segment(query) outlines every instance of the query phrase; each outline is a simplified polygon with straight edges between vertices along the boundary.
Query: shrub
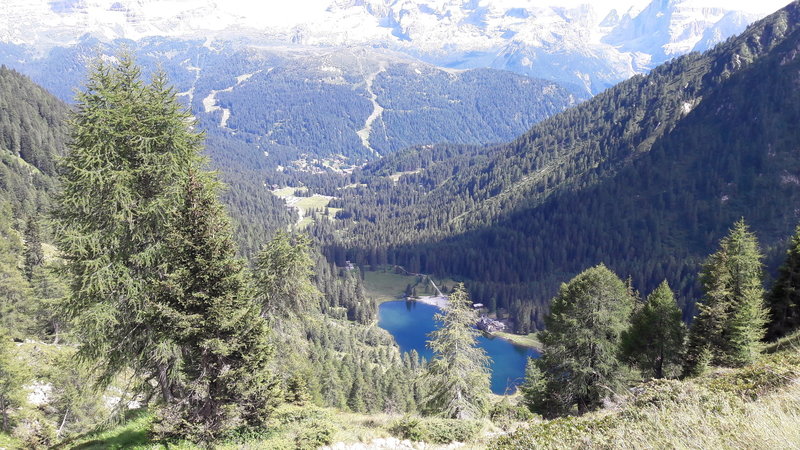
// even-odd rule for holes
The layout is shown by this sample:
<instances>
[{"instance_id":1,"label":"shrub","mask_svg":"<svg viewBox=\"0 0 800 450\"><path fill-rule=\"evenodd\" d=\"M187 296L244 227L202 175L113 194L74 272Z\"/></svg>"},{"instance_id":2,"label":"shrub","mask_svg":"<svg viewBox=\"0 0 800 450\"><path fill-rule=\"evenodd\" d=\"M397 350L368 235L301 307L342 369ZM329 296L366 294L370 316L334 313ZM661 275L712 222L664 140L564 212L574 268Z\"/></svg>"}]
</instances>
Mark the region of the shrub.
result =
<instances>
[{"instance_id":1,"label":"shrub","mask_svg":"<svg viewBox=\"0 0 800 450\"><path fill-rule=\"evenodd\" d=\"M776 354L763 357L760 361L735 371L718 374L714 376L706 378L703 382L709 389L715 392L724 392L734 394L747 399L753 400L768 392L774 391L800 377L800 357L796 354Z\"/></svg>"},{"instance_id":2,"label":"shrub","mask_svg":"<svg viewBox=\"0 0 800 450\"><path fill-rule=\"evenodd\" d=\"M674 380L658 379L644 383L632 390L633 398L630 402L632 406L641 408L649 406L660 407L664 407L689 403L707 398L712 395L708 390L693 383Z\"/></svg>"},{"instance_id":3,"label":"shrub","mask_svg":"<svg viewBox=\"0 0 800 450\"><path fill-rule=\"evenodd\" d=\"M311 406L301 406L289 404L285 404L276 409L271 415L269 427L274 430L282 430L286 432L280 434L294 436L292 448L301 449L315 449L332 443L336 428L326 410ZM275 443L270 443L276 448L283 448L284 443L280 446Z\"/></svg>"},{"instance_id":4,"label":"shrub","mask_svg":"<svg viewBox=\"0 0 800 450\"><path fill-rule=\"evenodd\" d=\"M403 439L407 439L413 441L423 441L425 434L420 418L409 416L403 418L389 425L389 432L394 435Z\"/></svg>"},{"instance_id":5,"label":"shrub","mask_svg":"<svg viewBox=\"0 0 800 450\"><path fill-rule=\"evenodd\" d=\"M590 417L578 417L570 416L531 424L528 428L500 437L492 448L519 450L547 448L559 449L564 448L571 448L594 447L597 442L593 438L602 434L612 427L613 418L607 416L598 418Z\"/></svg>"},{"instance_id":6,"label":"shrub","mask_svg":"<svg viewBox=\"0 0 800 450\"><path fill-rule=\"evenodd\" d=\"M395 436L413 441L440 444L448 444L454 442L468 442L474 440L479 434L483 428L483 423L475 420L464 420L437 418L430 418L424 419L408 416L393 423L389 427L389 432Z\"/></svg>"},{"instance_id":7,"label":"shrub","mask_svg":"<svg viewBox=\"0 0 800 450\"><path fill-rule=\"evenodd\" d=\"M54 443L56 439L56 430L54 425L49 421L37 410L28 410L23 412L16 422L12 435L22 443L24 448L33 449L43 449L51 447Z\"/></svg>"},{"instance_id":8,"label":"shrub","mask_svg":"<svg viewBox=\"0 0 800 450\"><path fill-rule=\"evenodd\" d=\"M484 425L479 421L472 420L438 419L430 419L422 423L426 435L425 442L440 444L448 444L452 442L468 442L474 440L479 434Z\"/></svg>"},{"instance_id":9,"label":"shrub","mask_svg":"<svg viewBox=\"0 0 800 450\"><path fill-rule=\"evenodd\" d=\"M298 433L295 440L297 449L302 450L312 450L332 443L335 430L334 426L330 421L314 420L304 426Z\"/></svg>"},{"instance_id":10,"label":"shrub","mask_svg":"<svg viewBox=\"0 0 800 450\"><path fill-rule=\"evenodd\" d=\"M329 413L323 409L311 406L301 406L289 404L284 404L277 408L271 415L270 421L272 426L283 426L299 424L303 424L311 421L330 420Z\"/></svg>"},{"instance_id":11,"label":"shrub","mask_svg":"<svg viewBox=\"0 0 800 450\"><path fill-rule=\"evenodd\" d=\"M505 399L494 404L491 409L489 415L491 421L496 425L506 431L510 430L516 424L520 422L526 422L532 420L536 417L528 408L523 405L517 404L513 404Z\"/></svg>"}]
</instances>

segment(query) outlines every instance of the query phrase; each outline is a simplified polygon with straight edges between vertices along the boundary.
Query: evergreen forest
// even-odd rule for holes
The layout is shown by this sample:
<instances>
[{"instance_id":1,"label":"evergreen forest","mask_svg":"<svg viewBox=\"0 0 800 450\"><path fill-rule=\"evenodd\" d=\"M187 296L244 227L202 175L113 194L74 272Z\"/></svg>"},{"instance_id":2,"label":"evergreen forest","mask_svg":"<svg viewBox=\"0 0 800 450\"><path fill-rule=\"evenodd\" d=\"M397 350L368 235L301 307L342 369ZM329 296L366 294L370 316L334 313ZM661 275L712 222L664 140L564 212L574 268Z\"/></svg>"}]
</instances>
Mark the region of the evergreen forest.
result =
<instances>
[{"instance_id":1,"label":"evergreen forest","mask_svg":"<svg viewBox=\"0 0 800 450\"><path fill-rule=\"evenodd\" d=\"M386 101L384 140L366 157L354 129L370 99L339 83L296 82L285 61L236 90L214 85L222 108L244 108L221 130L222 113L194 114L198 97L186 101L184 76L128 49L86 64L81 88L67 104L18 71L0 65L0 448L224 448L314 449L323 448L790 448L800 445L796 424L800 403L800 137L800 2L796 1L707 52L684 55L576 105L574 96L540 79L525 84L515 75L481 71L423 73L404 63L381 68L369 88ZM405 308L413 309L423 282L436 289L438 327L425 338L431 357L401 350L394 336L380 326L380 303L369 286L379 272L386 279L403 274ZM490 317L510 326L506 337L531 339L536 349L515 392L491 393L492 359L478 341L493 333L476 325ZM330 145L326 154L371 159L347 170L273 170L260 154L283 146L287 155L309 145ZM490 115L465 117L446 106L453 98L482 111L501 94L524 96L533 90L550 94L521 108L538 123L511 141L519 124ZM343 117L324 110L331 104L307 104L322 90L353 108ZM269 150L250 140L271 123L285 120ZM454 127L449 144L432 144L441 138L438 109ZM232 63L228 75L251 69L250 62ZM300 200L324 199L323 206L301 208ZM283 86L268 98L257 95L275 85ZM402 112L420 108L429 112L408 118ZM296 128L311 113L325 117ZM427 100L408 94L423 85Z\"/></svg>"}]
</instances>

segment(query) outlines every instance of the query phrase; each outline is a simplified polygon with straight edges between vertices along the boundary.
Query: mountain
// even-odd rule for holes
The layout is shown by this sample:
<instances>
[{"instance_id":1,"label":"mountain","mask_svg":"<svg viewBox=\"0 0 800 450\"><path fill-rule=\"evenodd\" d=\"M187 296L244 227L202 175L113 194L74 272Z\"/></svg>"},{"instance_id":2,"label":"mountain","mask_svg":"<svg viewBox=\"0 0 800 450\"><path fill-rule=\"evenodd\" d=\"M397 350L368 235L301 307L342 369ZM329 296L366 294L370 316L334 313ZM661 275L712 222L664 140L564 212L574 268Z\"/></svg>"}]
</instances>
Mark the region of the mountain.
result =
<instances>
[{"instance_id":1,"label":"mountain","mask_svg":"<svg viewBox=\"0 0 800 450\"><path fill-rule=\"evenodd\" d=\"M8 24L0 33L0 41L34 46L40 54L51 48L75 45L86 33L107 42L122 38L136 41L155 36L200 39L213 48L218 40L240 40L255 45L282 46L292 44L321 47L364 46L396 50L436 65L452 68L495 68L574 85L578 89L595 94L635 74L644 72L672 57L691 51L702 51L743 30L745 25L787 3L783 0L733 4L716 0L618 0L591 3L584 0L533 2L501 0L306 0L280 6L269 2L257 5L239 0L223 2L186 0L8 0L0 13L0 23Z\"/></svg>"},{"instance_id":2,"label":"mountain","mask_svg":"<svg viewBox=\"0 0 800 450\"><path fill-rule=\"evenodd\" d=\"M648 292L666 277L679 293L689 319L697 295L696 274L699 265L734 221L744 216L759 236L772 268L800 217L800 161L798 157L800 105L800 3L795 2L710 51L686 55L654 69L648 76L638 76L539 124L511 143L492 147L448 146L408 150L371 164L354 173L349 185L334 192L340 198L329 206L343 208L338 217L356 222L348 228L351 238L330 246L329 255L374 264L392 263L408 266L410 271L455 276L470 280L472 291L480 302L510 309L522 332L541 325L542 313L560 283L589 266L604 262L622 276L631 275L636 287Z\"/></svg>"},{"instance_id":3,"label":"mountain","mask_svg":"<svg viewBox=\"0 0 800 450\"><path fill-rule=\"evenodd\" d=\"M212 48L201 41L150 38L137 42L119 41L109 44L86 37L73 47L52 49L46 56L37 57L28 46L0 45L0 61L25 73L63 99L69 101L85 76L87 63L99 54L111 59L123 46L133 50L147 71L163 69L209 134L221 139L246 144L252 154L265 160L258 163L267 167L295 168L315 164L320 171L334 159L349 163L396 151L408 146L443 142L479 144L506 141L522 133L534 124L582 100L584 95L574 95L555 83L492 69L456 70L442 69L385 49L292 47L244 48L235 43L217 42Z\"/></svg>"},{"instance_id":4,"label":"mountain","mask_svg":"<svg viewBox=\"0 0 800 450\"><path fill-rule=\"evenodd\" d=\"M27 219L44 220L52 204L52 198L56 191L57 159L66 153L69 139L68 123L70 107L24 75L0 65L0 203L9 202L16 227L22 230ZM230 187L224 194L224 199L235 222L238 240L243 254L252 255L276 230L285 228L296 221L292 213L284 208L284 202L263 188L263 182L246 170L242 172L224 171L222 177ZM212 163L217 168L225 167L225 160Z\"/></svg>"},{"instance_id":5,"label":"mountain","mask_svg":"<svg viewBox=\"0 0 800 450\"><path fill-rule=\"evenodd\" d=\"M4 66L0 66L0 202L8 202L18 225L24 224L27 219L41 213L50 204L49 197L55 190L56 158L66 152L67 133L66 120L68 107L25 76Z\"/></svg>"}]
</instances>

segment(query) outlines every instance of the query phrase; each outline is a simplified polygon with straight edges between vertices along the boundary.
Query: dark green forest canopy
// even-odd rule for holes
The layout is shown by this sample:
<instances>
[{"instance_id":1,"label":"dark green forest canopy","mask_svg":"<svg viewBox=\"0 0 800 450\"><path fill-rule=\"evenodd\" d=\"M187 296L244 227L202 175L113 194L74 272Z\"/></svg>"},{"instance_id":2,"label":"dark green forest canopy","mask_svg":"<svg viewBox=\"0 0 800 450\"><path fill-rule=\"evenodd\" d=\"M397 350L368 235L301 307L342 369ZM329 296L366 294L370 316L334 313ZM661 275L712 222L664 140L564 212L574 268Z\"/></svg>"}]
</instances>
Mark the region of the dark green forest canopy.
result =
<instances>
[{"instance_id":1,"label":"dark green forest canopy","mask_svg":"<svg viewBox=\"0 0 800 450\"><path fill-rule=\"evenodd\" d=\"M585 103L545 121L510 144L483 148L450 146L411 149L365 167L350 180L367 186L339 190L340 217L357 221L341 244L330 244L329 255L372 264L397 263L421 272L464 277L477 301L510 308L521 332L541 324L542 310L560 282L583 269L602 261L622 276L631 275L637 287L648 292L666 278L676 291L688 319L693 312L689 305L699 296L695 279L699 263L732 222L745 216L762 243L770 269L775 267L784 244L796 224L800 192L797 187L800 104L797 86L800 7L796 1L708 52L688 54L653 70L648 76L636 76ZM386 174L414 170L394 183Z\"/></svg>"},{"instance_id":2,"label":"dark green forest canopy","mask_svg":"<svg viewBox=\"0 0 800 450\"><path fill-rule=\"evenodd\" d=\"M22 223L29 217L46 207L49 203L49 196L53 191L57 157L64 154L67 140L67 106L24 76L15 71L2 66L0 70L0 198L11 202L15 218Z\"/></svg>"}]
</instances>

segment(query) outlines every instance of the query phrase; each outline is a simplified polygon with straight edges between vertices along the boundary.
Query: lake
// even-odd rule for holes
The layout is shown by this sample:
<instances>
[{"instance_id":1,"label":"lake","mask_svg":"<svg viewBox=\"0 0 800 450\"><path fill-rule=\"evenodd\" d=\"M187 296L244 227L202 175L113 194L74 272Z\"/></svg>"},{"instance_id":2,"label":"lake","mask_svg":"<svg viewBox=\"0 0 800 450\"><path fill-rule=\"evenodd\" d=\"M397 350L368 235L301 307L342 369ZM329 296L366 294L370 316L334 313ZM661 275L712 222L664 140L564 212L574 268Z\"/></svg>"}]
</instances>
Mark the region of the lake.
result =
<instances>
[{"instance_id":1,"label":"lake","mask_svg":"<svg viewBox=\"0 0 800 450\"><path fill-rule=\"evenodd\" d=\"M426 336L438 326L433 317L439 311L438 307L418 302L408 302L403 300L382 303L379 307L379 326L392 334L400 348L404 352L415 350L423 357L430 361L433 352L425 345L429 338ZM484 348L491 359L491 391L497 394L514 393L517 385L522 383L528 357L539 357L538 353L533 349L516 345L504 339L489 337L482 335L478 339L479 345Z\"/></svg>"}]
</instances>

